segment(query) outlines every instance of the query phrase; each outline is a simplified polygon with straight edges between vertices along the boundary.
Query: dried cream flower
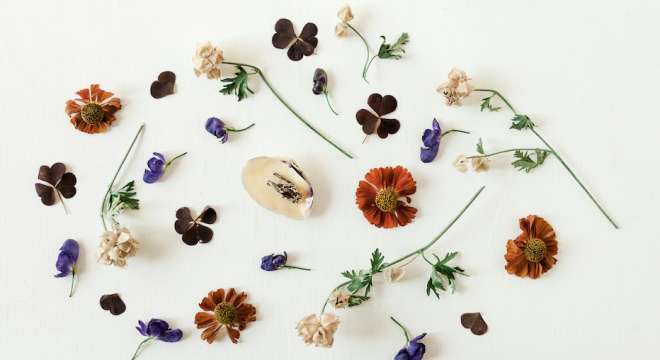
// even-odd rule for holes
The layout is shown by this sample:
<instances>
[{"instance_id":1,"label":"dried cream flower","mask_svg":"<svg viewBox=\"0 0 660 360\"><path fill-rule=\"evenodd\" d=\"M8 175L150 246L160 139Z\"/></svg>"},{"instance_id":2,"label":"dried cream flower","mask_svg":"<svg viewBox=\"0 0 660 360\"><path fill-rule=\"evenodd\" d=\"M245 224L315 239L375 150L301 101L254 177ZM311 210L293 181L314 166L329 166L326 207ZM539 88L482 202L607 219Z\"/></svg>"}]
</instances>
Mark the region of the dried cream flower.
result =
<instances>
[{"instance_id":1,"label":"dried cream flower","mask_svg":"<svg viewBox=\"0 0 660 360\"><path fill-rule=\"evenodd\" d=\"M135 256L139 246L139 242L135 239L127 228L122 228L104 232L101 236L102 240L96 250L95 257L97 263L105 265L114 265L121 268L126 268L127 264L126 260L131 257Z\"/></svg>"},{"instance_id":2,"label":"dried cream flower","mask_svg":"<svg viewBox=\"0 0 660 360\"><path fill-rule=\"evenodd\" d=\"M340 309L345 307L348 305L350 297L349 295L339 290L334 292L329 296L328 303L329 304L336 309Z\"/></svg>"},{"instance_id":3,"label":"dried cream flower","mask_svg":"<svg viewBox=\"0 0 660 360\"><path fill-rule=\"evenodd\" d=\"M225 59L222 52L216 48L213 47L210 42L206 41L207 42L196 44L196 49L193 57L194 73L198 77L202 74L206 74L208 79L220 79L220 70L216 66L222 63Z\"/></svg>"},{"instance_id":4,"label":"dried cream flower","mask_svg":"<svg viewBox=\"0 0 660 360\"><path fill-rule=\"evenodd\" d=\"M304 342L308 345L314 343L316 347L324 347L331 348L334 340L333 336L337 329L339 322L339 317L333 313L324 313L319 321L315 314L310 315L297 322L296 327L298 331L298 335L302 337Z\"/></svg>"},{"instance_id":5,"label":"dried cream flower","mask_svg":"<svg viewBox=\"0 0 660 360\"><path fill-rule=\"evenodd\" d=\"M467 81L471 80L464 71L454 68L448 75L449 81L442 84L435 90L446 98L445 102L445 106L458 107L462 105L461 99L470 96L474 90L474 86Z\"/></svg>"},{"instance_id":6,"label":"dried cream flower","mask_svg":"<svg viewBox=\"0 0 660 360\"><path fill-rule=\"evenodd\" d=\"M453 163L454 168L461 172L461 173L465 173L467 170L467 157L464 155L459 155L455 160Z\"/></svg>"},{"instance_id":7,"label":"dried cream flower","mask_svg":"<svg viewBox=\"0 0 660 360\"><path fill-rule=\"evenodd\" d=\"M348 33L345 25L341 22L340 22L335 26L335 30L334 35L338 38L342 38L346 37Z\"/></svg>"},{"instance_id":8,"label":"dried cream flower","mask_svg":"<svg viewBox=\"0 0 660 360\"><path fill-rule=\"evenodd\" d=\"M472 166L472 170L478 173L481 172L485 172L489 170L490 164L489 165L490 160L486 157L481 157L479 158L474 158L471 160Z\"/></svg>"},{"instance_id":9,"label":"dried cream flower","mask_svg":"<svg viewBox=\"0 0 660 360\"><path fill-rule=\"evenodd\" d=\"M345 24L350 21L354 19L354 16L350 7L347 3L346 5L345 5L341 8L340 9L337 15L337 16L343 24Z\"/></svg>"},{"instance_id":10,"label":"dried cream flower","mask_svg":"<svg viewBox=\"0 0 660 360\"><path fill-rule=\"evenodd\" d=\"M395 282L398 282L402 280L405 274L405 270L404 270L399 267L387 267L383 273L383 276L388 283L391 284Z\"/></svg>"}]
</instances>

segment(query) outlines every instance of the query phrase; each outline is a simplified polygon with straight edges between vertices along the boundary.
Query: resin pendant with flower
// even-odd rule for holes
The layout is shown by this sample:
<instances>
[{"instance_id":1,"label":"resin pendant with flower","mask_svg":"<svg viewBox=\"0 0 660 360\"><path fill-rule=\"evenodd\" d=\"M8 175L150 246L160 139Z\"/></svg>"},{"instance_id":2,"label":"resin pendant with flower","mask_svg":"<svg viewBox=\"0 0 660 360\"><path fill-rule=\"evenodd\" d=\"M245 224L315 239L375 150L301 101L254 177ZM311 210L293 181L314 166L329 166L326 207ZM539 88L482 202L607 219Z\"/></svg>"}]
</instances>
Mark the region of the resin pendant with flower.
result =
<instances>
[{"instance_id":1,"label":"resin pendant with flower","mask_svg":"<svg viewBox=\"0 0 660 360\"><path fill-rule=\"evenodd\" d=\"M258 157L248 161L242 171L241 179L243 186L251 197L260 205L268 210L295 220L303 220L310 215L313 205L313 192L311 184L294 160L286 157Z\"/></svg>"}]
</instances>

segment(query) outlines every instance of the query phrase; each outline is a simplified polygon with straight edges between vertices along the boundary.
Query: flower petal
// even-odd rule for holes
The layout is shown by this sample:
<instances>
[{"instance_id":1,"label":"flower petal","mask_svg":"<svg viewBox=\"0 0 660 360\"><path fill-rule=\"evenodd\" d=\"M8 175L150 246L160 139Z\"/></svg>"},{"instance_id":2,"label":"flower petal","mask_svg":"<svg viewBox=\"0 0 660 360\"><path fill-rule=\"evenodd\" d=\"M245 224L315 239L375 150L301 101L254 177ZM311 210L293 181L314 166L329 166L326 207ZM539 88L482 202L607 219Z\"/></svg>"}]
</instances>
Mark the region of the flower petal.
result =
<instances>
[{"instance_id":1,"label":"flower petal","mask_svg":"<svg viewBox=\"0 0 660 360\"><path fill-rule=\"evenodd\" d=\"M420 154L420 158L423 163L429 163L433 161L436 157L438 153L439 149L439 143L438 143L426 149L424 148L420 148L421 152Z\"/></svg>"},{"instance_id":2,"label":"flower petal","mask_svg":"<svg viewBox=\"0 0 660 360\"><path fill-rule=\"evenodd\" d=\"M231 340L234 344L237 344L237 341L240 337L240 332L239 330L228 327L226 327L227 331L228 334Z\"/></svg>"},{"instance_id":3,"label":"flower petal","mask_svg":"<svg viewBox=\"0 0 660 360\"><path fill-rule=\"evenodd\" d=\"M65 241L60 249L60 251L65 252L70 258L74 265L77 261L79 254L79 245L76 241L72 239L69 239Z\"/></svg>"},{"instance_id":4,"label":"flower petal","mask_svg":"<svg viewBox=\"0 0 660 360\"><path fill-rule=\"evenodd\" d=\"M395 119L389 119L381 118L380 126L379 124L378 128L377 133L380 138L387 138L388 134L393 134L397 133L400 128L400 122Z\"/></svg>"},{"instance_id":5,"label":"flower petal","mask_svg":"<svg viewBox=\"0 0 660 360\"><path fill-rule=\"evenodd\" d=\"M362 125L362 129L365 134L370 135L375 132L377 121L378 123L378 118L369 111L364 109L360 109L356 114L356 118L358 123Z\"/></svg>"},{"instance_id":6,"label":"flower petal","mask_svg":"<svg viewBox=\"0 0 660 360\"><path fill-rule=\"evenodd\" d=\"M181 330L177 329L173 330L167 330L156 339L165 342L175 342L179 341L182 337L183 335Z\"/></svg>"},{"instance_id":7,"label":"flower petal","mask_svg":"<svg viewBox=\"0 0 660 360\"><path fill-rule=\"evenodd\" d=\"M68 254L64 252L60 252L56 264L56 269L61 272L54 277L64 277L68 276L71 272L71 266L73 266L74 262L73 262Z\"/></svg>"},{"instance_id":8,"label":"flower petal","mask_svg":"<svg viewBox=\"0 0 660 360\"><path fill-rule=\"evenodd\" d=\"M148 184L152 184L157 182L161 179L164 174L164 172L158 172L156 173L149 170L145 169L143 176L143 181Z\"/></svg>"},{"instance_id":9,"label":"flower petal","mask_svg":"<svg viewBox=\"0 0 660 360\"><path fill-rule=\"evenodd\" d=\"M303 28L299 37L300 39L312 46L312 54L314 50L318 43L318 39L316 37L318 30L317 26L312 22L306 24ZM307 56L312 55L311 54L304 54Z\"/></svg>"},{"instance_id":10,"label":"flower petal","mask_svg":"<svg viewBox=\"0 0 660 360\"><path fill-rule=\"evenodd\" d=\"M286 48L296 37L293 27L292 23L287 19L281 19L276 22L275 27L275 33L272 38L272 43L275 48L282 49Z\"/></svg>"}]
</instances>

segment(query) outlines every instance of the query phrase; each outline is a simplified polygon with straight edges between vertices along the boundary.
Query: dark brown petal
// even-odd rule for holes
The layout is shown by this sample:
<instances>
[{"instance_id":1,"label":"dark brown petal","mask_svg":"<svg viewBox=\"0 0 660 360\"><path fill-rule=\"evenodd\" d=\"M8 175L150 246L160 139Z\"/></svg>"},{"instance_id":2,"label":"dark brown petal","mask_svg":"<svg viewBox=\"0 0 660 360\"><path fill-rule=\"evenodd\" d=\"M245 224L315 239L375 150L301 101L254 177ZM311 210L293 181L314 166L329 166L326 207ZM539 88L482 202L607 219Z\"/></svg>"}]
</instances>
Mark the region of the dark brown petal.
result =
<instances>
[{"instance_id":1,"label":"dark brown petal","mask_svg":"<svg viewBox=\"0 0 660 360\"><path fill-rule=\"evenodd\" d=\"M41 166L39 170L38 179L48 183L54 186L57 184L54 180L53 173L50 167L44 165L42 166Z\"/></svg>"},{"instance_id":2,"label":"dark brown petal","mask_svg":"<svg viewBox=\"0 0 660 360\"><path fill-rule=\"evenodd\" d=\"M119 315L123 313L126 309L126 305L119 296L118 294L113 294L109 295L103 295L100 300L100 304L103 309L110 311L111 314L115 315Z\"/></svg>"},{"instance_id":3,"label":"dark brown petal","mask_svg":"<svg viewBox=\"0 0 660 360\"><path fill-rule=\"evenodd\" d=\"M357 121L360 125L363 125L362 129L365 134L370 135L374 133L378 119L377 117L367 110L361 109L356 113L356 117Z\"/></svg>"},{"instance_id":4,"label":"dark brown petal","mask_svg":"<svg viewBox=\"0 0 660 360\"><path fill-rule=\"evenodd\" d=\"M482 335L486 333L488 329L487 325L483 319L480 313L466 313L461 316L461 322L463 327L471 329L472 333L476 335Z\"/></svg>"},{"instance_id":5,"label":"dark brown petal","mask_svg":"<svg viewBox=\"0 0 660 360\"><path fill-rule=\"evenodd\" d=\"M275 25L275 29L276 33L272 36L272 42L273 46L279 49L284 49L296 38L292 23L287 19L279 19Z\"/></svg>"},{"instance_id":6,"label":"dark brown petal","mask_svg":"<svg viewBox=\"0 0 660 360\"><path fill-rule=\"evenodd\" d=\"M181 207L183 208L178 209L176 213L176 218L180 220L192 222L193 220L192 215L191 217L190 209L186 207Z\"/></svg>"},{"instance_id":7,"label":"dark brown petal","mask_svg":"<svg viewBox=\"0 0 660 360\"><path fill-rule=\"evenodd\" d=\"M381 122L378 128L377 132L380 138L385 138L390 134L395 134L400 128L400 124L398 120L394 119L387 119L381 118Z\"/></svg>"},{"instance_id":8,"label":"dark brown petal","mask_svg":"<svg viewBox=\"0 0 660 360\"><path fill-rule=\"evenodd\" d=\"M55 194L52 187L43 184L37 183L35 185L38 196L41 197L41 200L44 205L50 206L54 204L56 200L55 195Z\"/></svg>"},{"instance_id":9,"label":"dark brown petal","mask_svg":"<svg viewBox=\"0 0 660 360\"><path fill-rule=\"evenodd\" d=\"M154 81L151 86L151 94L155 99L159 99L174 93L173 91L176 78L176 76L173 72L169 71L165 71L160 74L157 81Z\"/></svg>"},{"instance_id":10,"label":"dark brown petal","mask_svg":"<svg viewBox=\"0 0 660 360\"><path fill-rule=\"evenodd\" d=\"M389 114L396 110L398 104L397 101L394 97L390 95L385 95L387 96L383 97L381 102L379 115L382 116Z\"/></svg>"},{"instance_id":11,"label":"dark brown petal","mask_svg":"<svg viewBox=\"0 0 660 360\"><path fill-rule=\"evenodd\" d=\"M307 23L304 27L299 37L301 39L308 43L314 48L316 47L318 43L318 39L316 37L318 30L316 25L312 23Z\"/></svg>"},{"instance_id":12,"label":"dark brown petal","mask_svg":"<svg viewBox=\"0 0 660 360\"><path fill-rule=\"evenodd\" d=\"M204 222L202 223L213 224L217 219L217 215L216 211L208 206L203 210L203 211L201 215L200 214L201 219L199 221Z\"/></svg>"},{"instance_id":13,"label":"dark brown petal","mask_svg":"<svg viewBox=\"0 0 660 360\"><path fill-rule=\"evenodd\" d=\"M289 49L287 53L288 58L293 61L298 61L302 59L306 50L312 46L308 44L301 40L297 40ZM312 50L313 52L313 47Z\"/></svg>"},{"instance_id":14,"label":"dark brown petal","mask_svg":"<svg viewBox=\"0 0 660 360\"><path fill-rule=\"evenodd\" d=\"M375 94L370 95L368 99L368 104L376 114L381 115L380 111L382 99L381 95L377 93L373 93Z\"/></svg>"},{"instance_id":15,"label":"dark brown petal","mask_svg":"<svg viewBox=\"0 0 660 360\"><path fill-rule=\"evenodd\" d=\"M66 171L66 166L62 163L56 163L51 166L51 168L53 176L53 181L54 181L53 185L57 184L65 173Z\"/></svg>"},{"instance_id":16,"label":"dark brown petal","mask_svg":"<svg viewBox=\"0 0 660 360\"><path fill-rule=\"evenodd\" d=\"M199 242L203 243L207 243L212 240L213 235L213 231L209 228L205 226L201 225L198 225L198 231L197 236L199 240Z\"/></svg>"},{"instance_id":17,"label":"dark brown petal","mask_svg":"<svg viewBox=\"0 0 660 360\"><path fill-rule=\"evenodd\" d=\"M182 239L185 244L192 246L197 244L199 240L198 237L196 226L193 226L187 231L183 234Z\"/></svg>"},{"instance_id":18,"label":"dark brown petal","mask_svg":"<svg viewBox=\"0 0 660 360\"><path fill-rule=\"evenodd\" d=\"M56 187L59 190L63 197L68 199L73 197L76 193L76 189L75 187L77 180L74 174L70 173L66 173L62 176L61 180Z\"/></svg>"},{"instance_id":19,"label":"dark brown petal","mask_svg":"<svg viewBox=\"0 0 660 360\"><path fill-rule=\"evenodd\" d=\"M175 223L175 229L178 234L183 234L191 228L194 223L192 221L178 220Z\"/></svg>"},{"instance_id":20,"label":"dark brown petal","mask_svg":"<svg viewBox=\"0 0 660 360\"><path fill-rule=\"evenodd\" d=\"M61 188L58 184L57 190L58 189L63 197L67 199L71 198L75 195L77 191L75 187L71 186L61 186Z\"/></svg>"}]
</instances>

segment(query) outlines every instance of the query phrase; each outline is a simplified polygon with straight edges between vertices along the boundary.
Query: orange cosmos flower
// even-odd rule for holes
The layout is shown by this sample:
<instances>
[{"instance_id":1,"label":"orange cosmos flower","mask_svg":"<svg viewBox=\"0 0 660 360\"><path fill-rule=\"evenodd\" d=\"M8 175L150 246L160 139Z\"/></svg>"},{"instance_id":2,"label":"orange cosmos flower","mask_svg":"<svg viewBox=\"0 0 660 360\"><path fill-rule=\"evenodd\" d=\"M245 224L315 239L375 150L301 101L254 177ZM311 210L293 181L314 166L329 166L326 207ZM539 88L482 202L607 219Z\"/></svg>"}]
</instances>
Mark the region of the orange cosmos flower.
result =
<instances>
[{"instance_id":1,"label":"orange cosmos flower","mask_svg":"<svg viewBox=\"0 0 660 360\"><path fill-rule=\"evenodd\" d=\"M208 296L203 299L199 305L202 310L213 312L211 314L204 312L198 312L195 317L195 323L198 329L206 328L201 335L201 339L206 341L210 344L214 341L219 331L225 326L228 335L233 343L236 344L241 331L245 329L248 322L252 322L256 320L256 309L250 304L243 302L248 295L243 292L236 294L234 288L230 288L225 295L225 289L219 289L215 292L211 291ZM238 329L233 328L238 326Z\"/></svg>"},{"instance_id":2,"label":"orange cosmos flower","mask_svg":"<svg viewBox=\"0 0 660 360\"><path fill-rule=\"evenodd\" d=\"M372 224L379 228L391 228L408 224L415 218L416 208L408 206L404 201L397 200L401 197L405 197L408 203L412 202L409 196L416 192L416 183L413 179L412 175L405 169L398 165L396 168L388 167L369 170L371 171L364 176L367 181L360 181L356 194L358 207L362 210L365 217Z\"/></svg>"},{"instance_id":3,"label":"orange cosmos flower","mask_svg":"<svg viewBox=\"0 0 660 360\"><path fill-rule=\"evenodd\" d=\"M110 98L115 94L100 89L99 85L91 85L89 89L83 89L75 93L81 97L75 100L67 100L65 111L71 118L70 122L74 125L77 130L90 134L93 134L105 132L112 122L116 120L115 114L121 107L120 98Z\"/></svg>"},{"instance_id":4,"label":"orange cosmos flower","mask_svg":"<svg viewBox=\"0 0 660 360\"><path fill-rule=\"evenodd\" d=\"M509 274L514 274L522 278L528 276L532 279L536 279L553 267L557 260L553 256L558 253L556 237L554 230L545 220L534 215L531 215L526 218L520 219L520 227L523 233L518 236L516 240L509 240L507 244L507 254L504 256L507 262L505 268Z\"/></svg>"}]
</instances>

